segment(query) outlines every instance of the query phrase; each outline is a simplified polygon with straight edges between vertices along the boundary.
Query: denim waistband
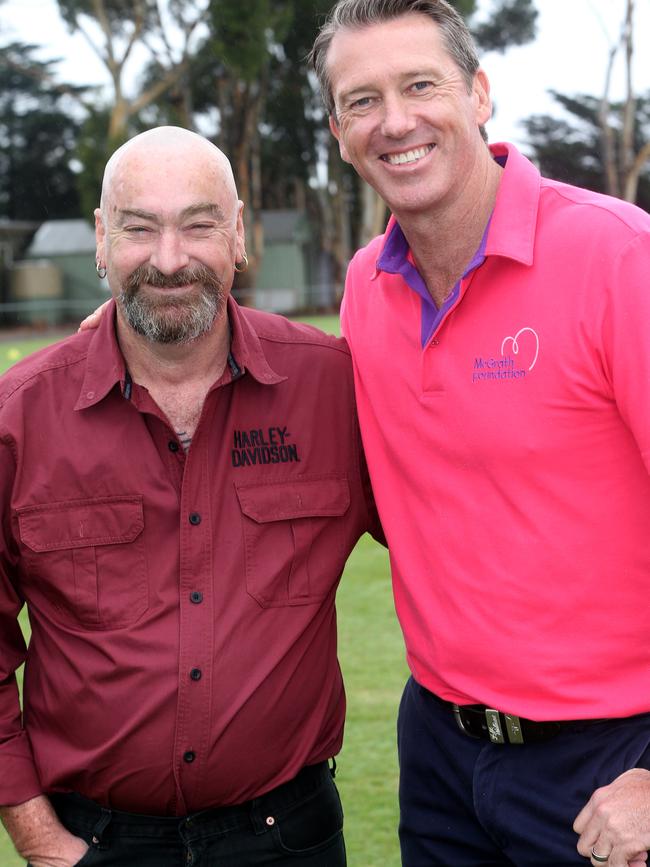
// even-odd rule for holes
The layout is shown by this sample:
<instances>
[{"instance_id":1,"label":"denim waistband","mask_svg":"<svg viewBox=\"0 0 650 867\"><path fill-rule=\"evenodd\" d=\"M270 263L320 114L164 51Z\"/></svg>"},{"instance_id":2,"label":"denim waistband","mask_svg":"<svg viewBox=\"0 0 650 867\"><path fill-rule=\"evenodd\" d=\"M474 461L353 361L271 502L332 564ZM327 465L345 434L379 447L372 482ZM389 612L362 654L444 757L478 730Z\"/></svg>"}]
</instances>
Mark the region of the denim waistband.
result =
<instances>
[{"instance_id":1,"label":"denim waistband","mask_svg":"<svg viewBox=\"0 0 650 867\"><path fill-rule=\"evenodd\" d=\"M312 793L316 793L331 775L328 762L324 761L304 768L291 780L254 799L239 805L211 808L183 816L154 816L117 810L105 807L77 793L54 793L49 796L55 811L64 824L83 828L100 837L105 831L110 834L143 837L178 839L179 835L185 839L228 832L241 828L252 826L256 833L263 833L275 824L275 820Z\"/></svg>"}]
</instances>

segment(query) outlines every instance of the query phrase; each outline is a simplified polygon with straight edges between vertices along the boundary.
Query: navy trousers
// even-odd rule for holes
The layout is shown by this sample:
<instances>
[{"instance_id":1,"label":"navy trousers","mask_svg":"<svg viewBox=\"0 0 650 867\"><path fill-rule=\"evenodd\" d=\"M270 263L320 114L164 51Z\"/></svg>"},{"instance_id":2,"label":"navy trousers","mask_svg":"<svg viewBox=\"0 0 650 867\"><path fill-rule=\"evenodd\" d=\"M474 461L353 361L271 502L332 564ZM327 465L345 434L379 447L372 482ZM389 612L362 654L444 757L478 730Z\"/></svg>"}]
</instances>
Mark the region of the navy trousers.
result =
<instances>
[{"instance_id":1,"label":"navy trousers","mask_svg":"<svg viewBox=\"0 0 650 867\"><path fill-rule=\"evenodd\" d=\"M650 714L595 723L572 723L548 742L525 744L493 744L489 741L470 738L459 730L452 712L412 679L408 680L400 706L398 722L398 749L400 765L400 840L403 867L556 867L576 867L590 864L576 851L577 836L571 827L576 816L596 788L608 784L621 773L633 767L650 768Z\"/></svg>"},{"instance_id":2,"label":"navy trousers","mask_svg":"<svg viewBox=\"0 0 650 867\"><path fill-rule=\"evenodd\" d=\"M78 795L53 795L52 802L61 821L70 831L88 842L90 849L76 867L298 867L346 867L346 857L342 831L343 817L340 800L328 764L324 763L303 769L295 779L244 805L208 810L185 817L151 817L106 809Z\"/></svg>"}]
</instances>

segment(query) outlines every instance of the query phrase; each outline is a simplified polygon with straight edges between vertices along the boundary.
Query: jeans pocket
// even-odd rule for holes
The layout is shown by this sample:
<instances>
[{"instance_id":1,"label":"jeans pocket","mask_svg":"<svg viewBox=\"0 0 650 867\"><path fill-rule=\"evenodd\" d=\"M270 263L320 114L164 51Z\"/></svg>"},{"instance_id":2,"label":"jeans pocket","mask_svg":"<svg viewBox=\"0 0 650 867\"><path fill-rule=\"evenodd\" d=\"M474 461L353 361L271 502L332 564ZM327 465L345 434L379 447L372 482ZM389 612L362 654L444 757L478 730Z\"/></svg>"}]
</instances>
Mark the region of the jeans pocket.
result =
<instances>
[{"instance_id":1,"label":"jeans pocket","mask_svg":"<svg viewBox=\"0 0 650 867\"><path fill-rule=\"evenodd\" d=\"M87 865L92 865L94 857L98 850L92 846L90 846L82 858L73 865L73 867L87 867ZM34 867L29 861L25 867Z\"/></svg>"},{"instance_id":2,"label":"jeans pocket","mask_svg":"<svg viewBox=\"0 0 650 867\"><path fill-rule=\"evenodd\" d=\"M343 812L339 795L333 780L327 778L321 788L288 810L278 815L272 830L277 847L285 854L303 855L316 853L338 844L342 837L343 825Z\"/></svg>"}]
</instances>

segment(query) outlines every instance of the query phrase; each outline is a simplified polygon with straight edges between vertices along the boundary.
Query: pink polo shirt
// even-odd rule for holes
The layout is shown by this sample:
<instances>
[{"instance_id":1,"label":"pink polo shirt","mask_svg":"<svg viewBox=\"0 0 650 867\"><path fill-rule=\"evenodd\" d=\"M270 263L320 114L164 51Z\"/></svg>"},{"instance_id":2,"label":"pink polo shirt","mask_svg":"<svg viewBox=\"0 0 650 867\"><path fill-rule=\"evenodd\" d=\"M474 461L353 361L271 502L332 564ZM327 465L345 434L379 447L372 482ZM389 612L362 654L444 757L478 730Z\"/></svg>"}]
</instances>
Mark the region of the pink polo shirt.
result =
<instances>
[{"instance_id":1,"label":"pink polo shirt","mask_svg":"<svg viewBox=\"0 0 650 867\"><path fill-rule=\"evenodd\" d=\"M387 231L355 256L349 269L341 323L353 353L357 402L371 479L390 550L397 612L405 635L408 661L415 679L441 697L460 703L481 703L533 719L564 719L627 715L650 710L650 476L650 216L630 204L546 179L513 146L498 144L491 147L494 157L507 160L490 225L475 261L441 311L432 310L398 224L391 218Z\"/></svg>"}]
</instances>

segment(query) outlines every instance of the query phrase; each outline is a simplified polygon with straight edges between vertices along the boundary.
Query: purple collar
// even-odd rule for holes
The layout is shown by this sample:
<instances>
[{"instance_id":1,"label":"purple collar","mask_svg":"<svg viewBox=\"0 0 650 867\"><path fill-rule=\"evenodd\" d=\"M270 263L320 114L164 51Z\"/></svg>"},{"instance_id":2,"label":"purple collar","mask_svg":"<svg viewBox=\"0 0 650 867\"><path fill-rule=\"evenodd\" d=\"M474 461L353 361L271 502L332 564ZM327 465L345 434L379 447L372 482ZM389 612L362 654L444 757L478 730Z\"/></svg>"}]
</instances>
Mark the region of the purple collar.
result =
<instances>
[{"instance_id":1,"label":"purple collar","mask_svg":"<svg viewBox=\"0 0 650 867\"><path fill-rule=\"evenodd\" d=\"M399 224L394 222L376 264L377 269L388 273L401 275L405 281L421 298L421 344L423 348L428 342L448 311L458 300L461 280L473 270L481 265L485 258L485 250L490 224L489 220L479 246L463 274L441 306L437 307L416 267L408 260L409 246Z\"/></svg>"}]
</instances>

